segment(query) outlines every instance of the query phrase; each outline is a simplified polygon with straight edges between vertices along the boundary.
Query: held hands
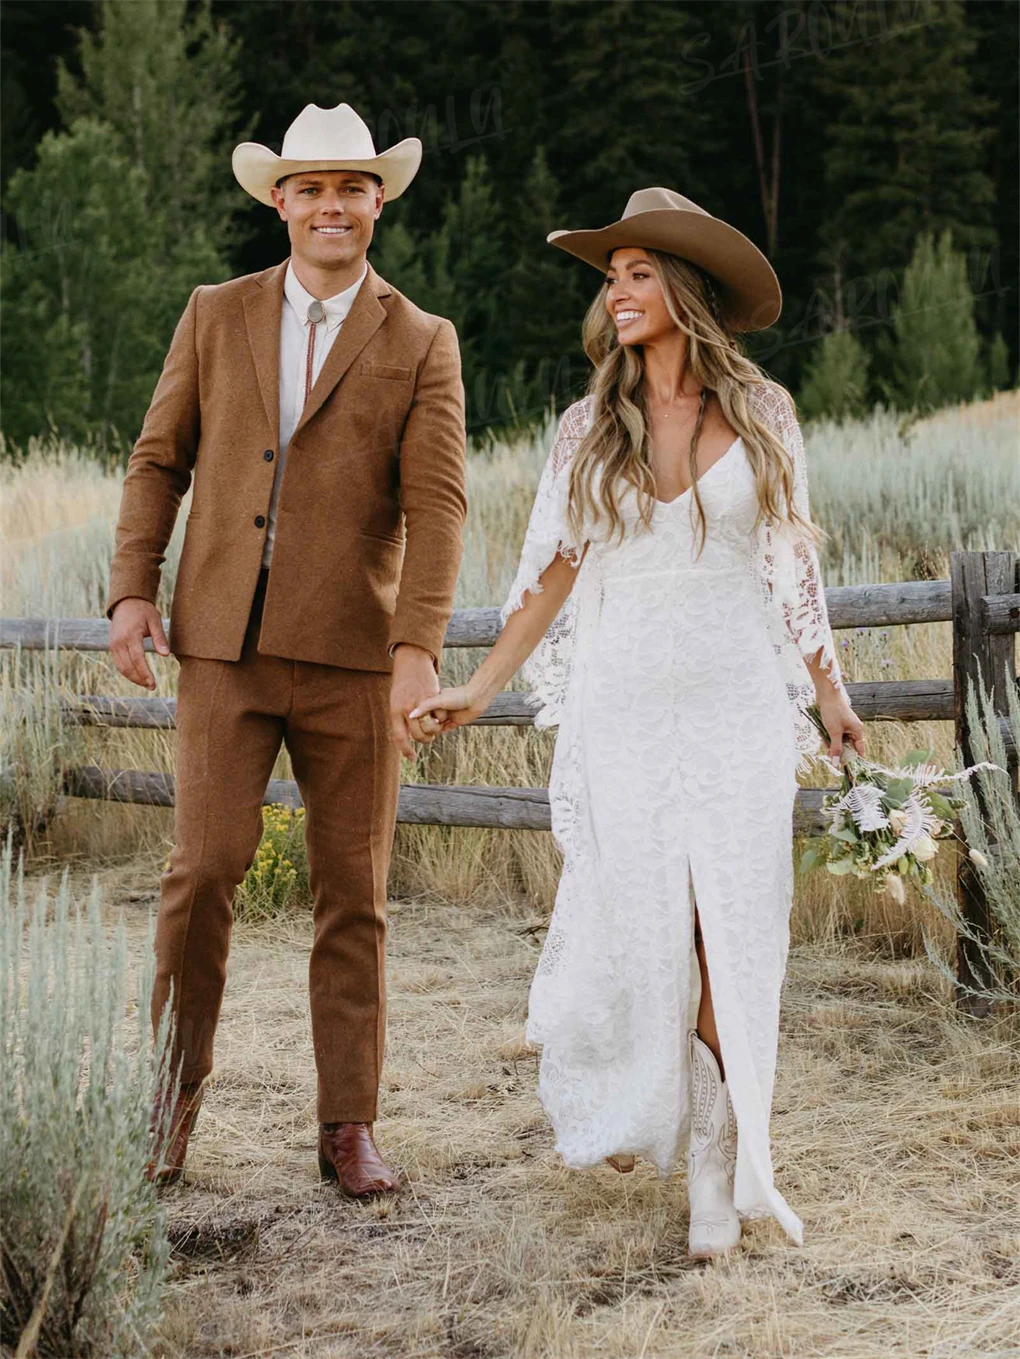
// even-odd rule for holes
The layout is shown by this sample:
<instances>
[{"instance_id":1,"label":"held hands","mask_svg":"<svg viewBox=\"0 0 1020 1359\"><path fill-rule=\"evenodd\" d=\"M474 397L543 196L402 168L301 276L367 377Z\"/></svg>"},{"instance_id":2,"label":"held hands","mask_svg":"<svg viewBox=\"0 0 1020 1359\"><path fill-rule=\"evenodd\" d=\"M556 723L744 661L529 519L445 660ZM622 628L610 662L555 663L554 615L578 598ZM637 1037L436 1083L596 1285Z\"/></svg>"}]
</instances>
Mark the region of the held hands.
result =
<instances>
[{"instance_id":1,"label":"held hands","mask_svg":"<svg viewBox=\"0 0 1020 1359\"><path fill-rule=\"evenodd\" d=\"M437 725L427 739L440 732L449 731L477 720L489 707L491 697L480 692L470 681L467 685L441 689L434 695L418 704L409 716L429 727L428 718L431 714Z\"/></svg>"},{"instance_id":2,"label":"held hands","mask_svg":"<svg viewBox=\"0 0 1020 1359\"><path fill-rule=\"evenodd\" d=\"M168 657L170 650L158 609L147 600L137 597L126 597L118 602L113 611L110 630L110 650L118 670L123 676L140 686L155 690L156 682L144 652L144 639L151 636L156 653Z\"/></svg>"},{"instance_id":3,"label":"held hands","mask_svg":"<svg viewBox=\"0 0 1020 1359\"><path fill-rule=\"evenodd\" d=\"M429 744L439 732L440 726L434 717L424 724L417 720L417 710L412 714L411 709L439 691L439 683L431 653L413 644L403 643L394 649L394 663L390 696L391 738L405 758L414 759L412 740L422 744Z\"/></svg>"},{"instance_id":4,"label":"held hands","mask_svg":"<svg viewBox=\"0 0 1020 1359\"><path fill-rule=\"evenodd\" d=\"M540 591L527 590L525 604L510 613L489 653L465 685L440 689L435 683L408 713L408 720L421 725L426 739L476 721L486 712L492 702L532 653L565 601L576 577L577 569L571 561L559 554L539 577Z\"/></svg>"}]
</instances>

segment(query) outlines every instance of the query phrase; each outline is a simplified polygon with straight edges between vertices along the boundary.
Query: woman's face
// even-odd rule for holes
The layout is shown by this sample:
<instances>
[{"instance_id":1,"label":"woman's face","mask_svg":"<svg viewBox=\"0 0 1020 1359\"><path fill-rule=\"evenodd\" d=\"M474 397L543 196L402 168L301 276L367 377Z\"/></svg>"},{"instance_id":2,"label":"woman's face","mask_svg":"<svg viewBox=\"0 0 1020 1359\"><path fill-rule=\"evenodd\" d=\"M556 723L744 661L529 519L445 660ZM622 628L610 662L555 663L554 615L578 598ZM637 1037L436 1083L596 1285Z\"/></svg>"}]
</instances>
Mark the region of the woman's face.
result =
<instances>
[{"instance_id":1,"label":"woman's face","mask_svg":"<svg viewBox=\"0 0 1020 1359\"><path fill-rule=\"evenodd\" d=\"M616 326L618 341L621 345L646 345L677 329L667 309L660 284L646 253L641 248L620 248L612 252L605 279L607 285L606 307Z\"/></svg>"}]
</instances>

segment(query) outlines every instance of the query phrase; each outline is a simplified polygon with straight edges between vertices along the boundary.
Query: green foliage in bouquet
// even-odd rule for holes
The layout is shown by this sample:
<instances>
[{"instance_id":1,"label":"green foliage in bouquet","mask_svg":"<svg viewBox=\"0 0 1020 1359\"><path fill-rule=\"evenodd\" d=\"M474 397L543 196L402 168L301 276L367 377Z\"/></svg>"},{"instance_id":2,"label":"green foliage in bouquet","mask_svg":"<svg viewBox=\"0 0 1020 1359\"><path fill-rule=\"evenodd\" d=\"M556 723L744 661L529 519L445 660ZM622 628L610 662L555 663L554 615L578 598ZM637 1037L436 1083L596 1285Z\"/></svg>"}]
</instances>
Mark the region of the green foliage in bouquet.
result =
<instances>
[{"instance_id":1,"label":"green foliage in bouquet","mask_svg":"<svg viewBox=\"0 0 1020 1359\"><path fill-rule=\"evenodd\" d=\"M934 883L931 863L938 851L938 841L955 838L954 822L968 802L947 785L966 779L980 765L951 775L934 763L932 750L914 749L906 753L895 767L886 767L846 750L839 789L825 796L821 809L829 824L824 834L809 841L800 860L801 872L823 867L831 874L866 878L881 874L880 885L900 902L905 899L905 881L911 881L921 890ZM829 741L816 704L807 713L825 741Z\"/></svg>"}]
</instances>

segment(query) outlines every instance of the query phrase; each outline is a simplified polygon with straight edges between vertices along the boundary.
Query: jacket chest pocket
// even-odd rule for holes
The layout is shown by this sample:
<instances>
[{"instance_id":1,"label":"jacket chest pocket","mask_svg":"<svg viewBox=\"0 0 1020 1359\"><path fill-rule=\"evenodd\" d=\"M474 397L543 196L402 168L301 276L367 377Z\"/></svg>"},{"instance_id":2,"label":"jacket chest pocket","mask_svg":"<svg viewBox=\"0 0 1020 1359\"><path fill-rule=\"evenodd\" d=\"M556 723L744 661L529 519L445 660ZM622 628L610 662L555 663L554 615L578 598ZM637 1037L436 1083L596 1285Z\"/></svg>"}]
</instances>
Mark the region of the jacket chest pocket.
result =
<instances>
[{"instance_id":1,"label":"jacket chest pocket","mask_svg":"<svg viewBox=\"0 0 1020 1359\"><path fill-rule=\"evenodd\" d=\"M408 382L412 380L413 370L410 366L386 364L364 359L360 367L360 374L366 377Z\"/></svg>"}]
</instances>

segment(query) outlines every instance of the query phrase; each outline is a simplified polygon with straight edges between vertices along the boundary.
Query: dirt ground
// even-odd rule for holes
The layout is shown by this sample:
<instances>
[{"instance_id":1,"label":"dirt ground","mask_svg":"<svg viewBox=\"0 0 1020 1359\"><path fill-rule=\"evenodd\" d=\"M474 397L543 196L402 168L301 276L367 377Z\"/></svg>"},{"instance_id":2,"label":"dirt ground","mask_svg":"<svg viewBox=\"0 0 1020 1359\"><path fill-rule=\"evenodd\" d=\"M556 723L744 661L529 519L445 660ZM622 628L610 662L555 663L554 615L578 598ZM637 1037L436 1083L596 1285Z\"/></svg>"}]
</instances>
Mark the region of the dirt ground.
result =
<instances>
[{"instance_id":1,"label":"dirt ground","mask_svg":"<svg viewBox=\"0 0 1020 1359\"><path fill-rule=\"evenodd\" d=\"M393 1201L353 1204L319 1182L315 1156L314 1076L307 1009L307 918L237 928L217 1049L217 1070L197 1125L185 1183L166 1192L175 1262L156 1356L246 1359L555 1359L747 1356L756 1359L1003 1359L1020 1354L1020 1061L1000 1022L958 1018L942 980L928 963L868 957L859 946L795 946L790 957L772 1130L777 1183L805 1221L805 1246L797 1248L772 1221L748 1224L739 1252L709 1264L688 1259L685 1176L662 1182L647 1165L625 1178L606 1168L578 1174L560 1166L536 1093L536 1059L522 1042L527 986L541 940L540 922L510 911L394 901L391 908L389 1049L377 1136L407 1186ZM106 892L111 917L123 910L139 957L155 899L151 872Z\"/></svg>"}]
</instances>

